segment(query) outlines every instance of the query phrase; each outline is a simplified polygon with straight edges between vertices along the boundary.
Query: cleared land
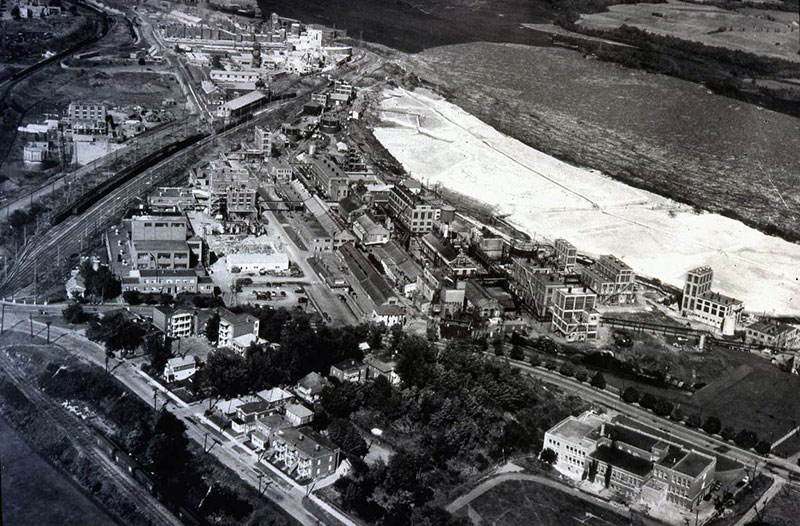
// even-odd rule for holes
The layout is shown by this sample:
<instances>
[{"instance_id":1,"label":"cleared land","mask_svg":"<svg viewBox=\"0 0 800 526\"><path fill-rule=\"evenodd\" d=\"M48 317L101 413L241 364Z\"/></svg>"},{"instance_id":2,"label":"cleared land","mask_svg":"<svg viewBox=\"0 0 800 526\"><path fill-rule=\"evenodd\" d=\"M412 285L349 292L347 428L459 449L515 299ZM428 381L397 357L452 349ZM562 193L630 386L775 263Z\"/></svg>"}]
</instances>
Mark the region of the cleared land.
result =
<instances>
[{"instance_id":1,"label":"cleared land","mask_svg":"<svg viewBox=\"0 0 800 526\"><path fill-rule=\"evenodd\" d=\"M492 488L455 513L459 516L468 516L475 522L479 517L482 524L497 526L613 526L623 522L627 523L627 519L564 492L530 481L509 481Z\"/></svg>"},{"instance_id":2,"label":"cleared land","mask_svg":"<svg viewBox=\"0 0 800 526\"><path fill-rule=\"evenodd\" d=\"M796 526L800 518L800 489L789 486L783 489L772 499L763 512L761 524L769 526Z\"/></svg>"},{"instance_id":3,"label":"cleared land","mask_svg":"<svg viewBox=\"0 0 800 526\"><path fill-rule=\"evenodd\" d=\"M478 43L433 49L409 58L409 69L425 79L447 87L449 99L485 122L533 147L577 165L591 167L631 184L713 212L736 214L764 231L777 227L800 237L796 214L800 201L794 174L800 173L800 120L710 93L703 86L662 75L650 74L590 59L572 50Z\"/></svg>"},{"instance_id":4,"label":"cleared land","mask_svg":"<svg viewBox=\"0 0 800 526\"><path fill-rule=\"evenodd\" d=\"M581 249L593 254L612 253L622 258L639 273L655 277L676 286L682 286L687 269L707 263L715 269L715 288L744 300L750 309L783 312L800 312L800 288L796 263L800 258L800 246L761 233L738 222L715 214L697 213L690 208L655 194L628 186L594 171L572 166L503 134L453 104L425 91L410 92L398 89L386 92L380 107L380 126L375 129L376 137L413 177L430 184L438 184L492 205L512 223L537 239L565 237ZM576 138L566 136L571 118L562 113L563 130L555 122L549 130L571 144L576 144ZM539 133L540 127L523 119L525 114L520 108L521 119L514 117L516 130L522 124ZM503 100L530 97L520 91L506 91ZM676 165L672 177L679 178L681 169ZM479 97L482 91L476 88L472 93ZM624 113L617 103L619 119Z\"/></svg>"},{"instance_id":5,"label":"cleared land","mask_svg":"<svg viewBox=\"0 0 800 526\"><path fill-rule=\"evenodd\" d=\"M797 13L782 11L754 9L750 8L734 10L670 0L667 4L642 3L610 6L606 12L583 15L578 23L582 27L604 30L615 29L623 25L634 26L652 33L694 41L707 45L743 51L765 56L800 62L800 39Z\"/></svg>"},{"instance_id":6,"label":"cleared land","mask_svg":"<svg viewBox=\"0 0 800 526\"><path fill-rule=\"evenodd\" d=\"M796 415L800 414L800 399L796 396L800 389L800 377L779 371L766 360L753 356L742 354L742 359L748 361L738 367L727 370L722 376L693 395L684 407L684 413L689 414L694 411L700 412L704 417L717 416L725 427L729 425L737 429L745 428L753 430L762 438L771 442L779 439L800 423Z\"/></svg>"}]
</instances>

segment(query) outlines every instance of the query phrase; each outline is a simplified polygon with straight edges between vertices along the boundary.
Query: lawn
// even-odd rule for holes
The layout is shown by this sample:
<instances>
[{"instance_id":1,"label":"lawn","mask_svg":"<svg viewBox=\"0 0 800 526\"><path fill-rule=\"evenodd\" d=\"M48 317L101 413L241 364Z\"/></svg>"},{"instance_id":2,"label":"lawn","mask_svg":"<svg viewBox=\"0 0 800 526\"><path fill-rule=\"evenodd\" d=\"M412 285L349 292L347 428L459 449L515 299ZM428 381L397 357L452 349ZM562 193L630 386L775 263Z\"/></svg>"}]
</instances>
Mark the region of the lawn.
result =
<instances>
[{"instance_id":1,"label":"lawn","mask_svg":"<svg viewBox=\"0 0 800 526\"><path fill-rule=\"evenodd\" d=\"M795 487L784 487L770 502L766 507L762 517L762 524L770 526L797 526L800 515L800 491Z\"/></svg>"},{"instance_id":2,"label":"lawn","mask_svg":"<svg viewBox=\"0 0 800 526\"><path fill-rule=\"evenodd\" d=\"M693 406L705 416L718 416L725 427L729 425L738 429L747 428L756 431L761 439L772 441L779 439L800 423L796 415L800 414L800 399L797 395L800 390L800 377L782 372L764 360L753 356L750 363L728 371L718 379L696 393L687 405ZM690 407L684 407L685 413L690 412Z\"/></svg>"},{"instance_id":3,"label":"lawn","mask_svg":"<svg viewBox=\"0 0 800 526\"><path fill-rule=\"evenodd\" d=\"M555 489L528 481L509 481L492 488L455 513L459 516L470 516L474 519L480 516L484 525L503 526L616 526L623 523L627 524L627 519L621 516Z\"/></svg>"}]
</instances>

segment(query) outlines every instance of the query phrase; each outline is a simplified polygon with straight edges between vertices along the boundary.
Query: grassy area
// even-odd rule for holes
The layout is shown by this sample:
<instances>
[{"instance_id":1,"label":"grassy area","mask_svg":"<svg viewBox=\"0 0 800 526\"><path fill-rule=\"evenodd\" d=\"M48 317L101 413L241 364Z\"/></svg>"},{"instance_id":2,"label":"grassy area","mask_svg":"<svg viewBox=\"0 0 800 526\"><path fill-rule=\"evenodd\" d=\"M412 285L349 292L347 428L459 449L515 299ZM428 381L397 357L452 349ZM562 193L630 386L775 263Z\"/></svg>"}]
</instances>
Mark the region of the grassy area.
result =
<instances>
[{"instance_id":1,"label":"grassy area","mask_svg":"<svg viewBox=\"0 0 800 526\"><path fill-rule=\"evenodd\" d=\"M492 488L465 507L457 511L456 515L475 518L480 517L483 524L498 526L613 526L628 522L626 518L558 490L529 481L509 481Z\"/></svg>"},{"instance_id":2,"label":"grassy area","mask_svg":"<svg viewBox=\"0 0 800 526\"><path fill-rule=\"evenodd\" d=\"M797 525L800 514L800 490L795 487L785 486L768 504L763 512L761 519L761 524L765 526L793 526Z\"/></svg>"},{"instance_id":3,"label":"grassy area","mask_svg":"<svg viewBox=\"0 0 800 526\"><path fill-rule=\"evenodd\" d=\"M725 426L732 426L738 429L745 428L755 431L762 440L774 441L782 437L798 424L796 417L800 412L800 399L796 396L800 389L800 378L780 371L762 359L762 363L754 363L729 371L720 378L695 394L687 405L694 407L684 407L684 412L688 414L693 408L705 416L717 416Z\"/></svg>"},{"instance_id":4,"label":"grassy area","mask_svg":"<svg viewBox=\"0 0 800 526\"><path fill-rule=\"evenodd\" d=\"M724 517L720 517L707 523L707 526L731 526L737 523L744 513L751 508L772 484L772 479L763 475L759 475L752 482L748 488L744 490L736 496L736 501L730 513Z\"/></svg>"}]
</instances>

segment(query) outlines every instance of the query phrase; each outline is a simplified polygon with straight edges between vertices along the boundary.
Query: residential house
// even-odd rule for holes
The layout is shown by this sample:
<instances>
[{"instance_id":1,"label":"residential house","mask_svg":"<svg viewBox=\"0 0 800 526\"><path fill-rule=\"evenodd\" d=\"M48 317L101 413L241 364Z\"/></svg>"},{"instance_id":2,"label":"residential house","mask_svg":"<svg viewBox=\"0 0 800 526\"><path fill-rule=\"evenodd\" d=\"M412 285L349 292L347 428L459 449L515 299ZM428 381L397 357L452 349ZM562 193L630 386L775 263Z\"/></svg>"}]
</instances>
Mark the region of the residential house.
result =
<instances>
[{"instance_id":1,"label":"residential house","mask_svg":"<svg viewBox=\"0 0 800 526\"><path fill-rule=\"evenodd\" d=\"M174 308L167 306L160 305L153 308L153 315L152 324L169 338L182 338L190 336L193 334L195 322L195 314L194 310L182 308Z\"/></svg>"},{"instance_id":2,"label":"residential house","mask_svg":"<svg viewBox=\"0 0 800 526\"><path fill-rule=\"evenodd\" d=\"M186 380L195 374L197 370L197 364L195 358L192 356L187 356L183 357L175 357L168 360L163 373L165 380L169 383Z\"/></svg>"},{"instance_id":3,"label":"residential house","mask_svg":"<svg viewBox=\"0 0 800 526\"><path fill-rule=\"evenodd\" d=\"M316 480L327 476L335 472L338 465L339 451L320 437L303 428L285 428L277 431L273 436L272 445L273 455L270 460L278 465L282 465L289 474L299 480Z\"/></svg>"},{"instance_id":4,"label":"residential house","mask_svg":"<svg viewBox=\"0 0 800 526\"><path fill-rule=\"evenodd\" d=\"M291 425L296 427L310 423L314 417L314 412L301 404L287 404L285 407L285 418Z\"/></svg>"},{"instance_id":5,"label":"residential house","mask_svg":"<svg viewBox=\"0 0 800 526\"><path fill-rule=\"evenodd\" d=\"M401 380L399 375L396 371L396 363L392 358L387 359L375 354L368 354L363 361L368 367L367 377L373 379L381 376L385 378L393 385L399 385Z\"/></svg>"},{"instance_id":6,"label":"residential house","mask_svg":"<svg viewBox=\"0 0 800 526\"><path fill-rule=\"evenodd\" d=\"M366 381L369 378L367 373L368 369L367 365L360 361L353 359L348 359L331 366L329 375L337 379L341 382L351 382L358 383Z\"/></svg>"},{"instance_id":7,"label":"residential house","mask_svg":"<svg viewBox=\"0 0 800 526\"><path fill-rule=\"evenodd\" d=\"M220 317L219 328L219 334L217 343L218 347L224 347L233 348L233 339L246 334L258 335L259 327L259 320L254 316L246 313L236 314L224 308L219 308Z\"/></svg>"},{"instance_id":8,"label":"residential house","mask_svg":"<svg viewBox=\"0 0 800 526\"><path fill-rule=\"evenodd\" d=\"M318 401L322 391L328 385L329 381L317 372L311 372L299 380L297 384L294 388L294 393L301 399L309 403L315 403Z\"/></svg>"},{"instance_id":9,"label":"residential house","mask_svg":"<svg viewBox=\"0 0 800 526\"><path fill-rule=\"evenodd\" d=\"M294 395L290 392L281 388L275 387L270 389L259 391L256 396L267 403L270 409L273 410L284 406L294 400Z\"/></svg>"}]
</instances>

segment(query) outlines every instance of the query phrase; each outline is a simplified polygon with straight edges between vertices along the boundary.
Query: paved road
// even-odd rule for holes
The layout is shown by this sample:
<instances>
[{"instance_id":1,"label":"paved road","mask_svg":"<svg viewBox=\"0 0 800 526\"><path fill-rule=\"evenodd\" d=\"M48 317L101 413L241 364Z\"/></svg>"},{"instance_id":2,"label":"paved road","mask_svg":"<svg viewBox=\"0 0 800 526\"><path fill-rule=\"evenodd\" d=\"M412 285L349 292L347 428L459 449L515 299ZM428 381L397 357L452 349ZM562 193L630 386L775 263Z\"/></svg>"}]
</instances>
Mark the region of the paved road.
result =
<instances>
[{"instance_id":1,"label":"paved road","mask_svg":"<svg viewBox=\"0 0 800 526\"><path fill-rule=\"evenodd\" d=\"M188 437L202 446L206 439L207 430L200 425L197 418L191 418L196 413L202 413L205 408L204 402L199 402L189 407L179 405L151 386L137 371L137 364L132 361L123 361L111 360L108 365L112 373L130 390L149 404L156 403L160 409L167 401L167 409L183 420L186 425ZM51 325L51 340L64 348L98 366L105 368L106 360L104 347L88 340L76 331ZM284 490L285 484L270 484L265 491L264 495L305 526L318 526L318 520L303 507L302 501L305 496L304 492L294 488L289 491ZM210 452L254 488L259 489L258 473L255 469L256 461L249 455L243 455L233 450L234 443L223 447L214 447ZM5 307L6 328L18 322L22 331L28 330L30 306L17 305ZM34 320L34 334L40 333L44 328L43 323Z\"/></svg>"},{"instance_id":2,"label":"paved road","mask_svg":"<svg viewBox=\"0 0 800 526\"><path fill-rule=\"evenodd\" d=\"M531 375L556 385L565 390L579 395L582 399L603 405L662 431L667 432L680 439L696 446L708 449L725 448L724 455L737 461L747 466L766 463L768 471L784 479L788 478L790 472L800 473L800 467L773 456L766 458L752 452L744 450L730 443L657 416L650 412L637 406L626 404L615 395L542 368L534 367L515 360L508 360L509 364Z\"/></svg>"}]
</instances>

